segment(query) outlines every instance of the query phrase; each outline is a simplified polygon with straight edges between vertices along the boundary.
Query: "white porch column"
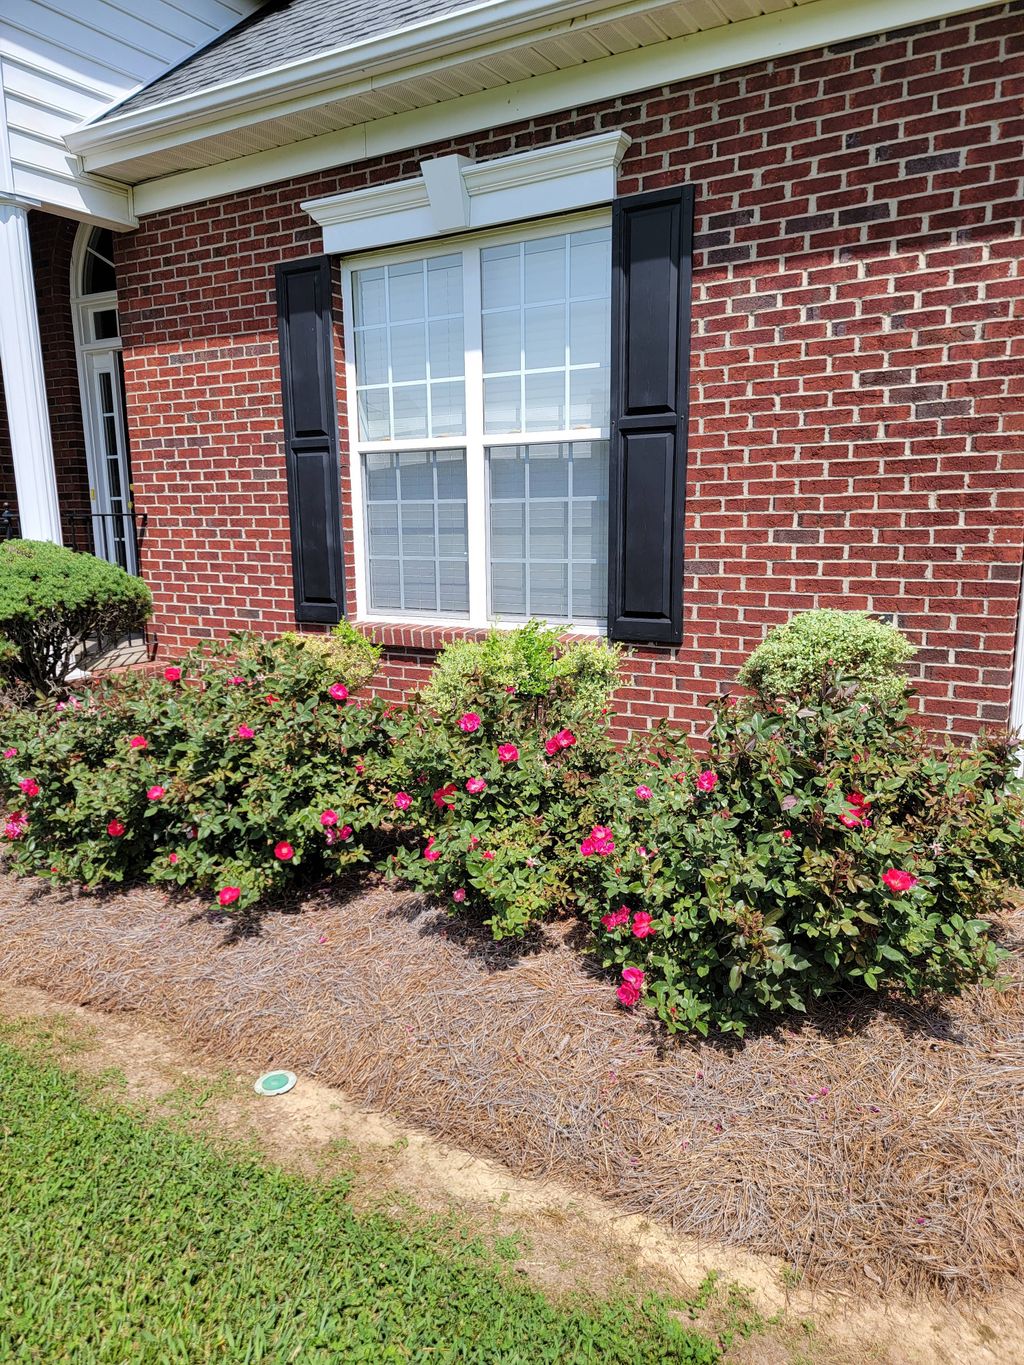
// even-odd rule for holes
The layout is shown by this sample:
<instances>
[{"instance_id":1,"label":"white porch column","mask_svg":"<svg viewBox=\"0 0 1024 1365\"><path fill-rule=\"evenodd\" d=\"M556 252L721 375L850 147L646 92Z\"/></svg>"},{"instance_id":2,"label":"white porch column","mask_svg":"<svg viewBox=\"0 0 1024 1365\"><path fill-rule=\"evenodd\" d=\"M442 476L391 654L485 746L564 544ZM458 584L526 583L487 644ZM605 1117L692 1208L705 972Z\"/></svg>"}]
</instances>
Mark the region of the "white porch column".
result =
<instances>
[{"instance_id":1,"label":"white porch column","mask_svg":"<svg viewBox=\"0 0 1024 1365\"><path fill-rule=\"evenodd\" d=\"M21 535L25 538L61 543L61 526L28 227L28 210L23 200L0 190L0 355L17 493Z\"/></svg>"}]
</instances>

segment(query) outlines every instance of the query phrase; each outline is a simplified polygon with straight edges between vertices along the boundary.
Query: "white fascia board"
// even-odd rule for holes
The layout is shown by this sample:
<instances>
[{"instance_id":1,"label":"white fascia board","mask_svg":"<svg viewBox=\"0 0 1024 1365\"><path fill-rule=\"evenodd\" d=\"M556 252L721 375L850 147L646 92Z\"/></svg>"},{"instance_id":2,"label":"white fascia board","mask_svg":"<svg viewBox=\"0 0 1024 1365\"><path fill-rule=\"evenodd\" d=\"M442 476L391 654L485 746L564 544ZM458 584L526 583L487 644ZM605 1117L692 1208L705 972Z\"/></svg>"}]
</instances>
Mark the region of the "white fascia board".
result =
<instances>
[{"instance_id":1,"label":"white fascia board","mask_svg":"<svg viewBox=\"0 0 1024 1365\"><path fill-rule=\"evenodd\" d=\"M525 31L566 29L586 17L604 18L648 7L634 0L485 0L480 4L307 57L120 114L107 112L67 134L68 147L87 158L90 165L123 157L128 152L145 155L145 138L155 131L166 134L202 126L204 137L211 122L221 114L227 121L216 126L223 131L252 122L257 111L297 110L313 107L357 81L360 89L367 90L372 76L403 69L428 54L439 59L452 52L463 58L481 41L512 38Z\"/></svg>"},{"instance_id":2,"label":"white fascia board","mask_svg":"<svg viewBox=\"0 0 1024 1365\"><path fill-rule=\"evenodd\" d=\"M792 54L977 9L977 1L951 0L818 0L811 4L759 16L454 99L204 167L136 182L134 204L139 217L376 157L635 92Z\"/></svg>"},{"instance_id":3,"label":"white fascia board","mask_svg":"<svg viewBox=\"0 0 1024 1365\"><path fill-rule=\"evenodd\" d=\"M625 133L612 132L476 164L465 157L449 156L422 163L424 174L407 180L301 203L301 207L322 227L325 252L342 254L433 238L455 231L477 230L611 202L615 195L617 168L631 141Z\"/></svg>"}]
</instances>

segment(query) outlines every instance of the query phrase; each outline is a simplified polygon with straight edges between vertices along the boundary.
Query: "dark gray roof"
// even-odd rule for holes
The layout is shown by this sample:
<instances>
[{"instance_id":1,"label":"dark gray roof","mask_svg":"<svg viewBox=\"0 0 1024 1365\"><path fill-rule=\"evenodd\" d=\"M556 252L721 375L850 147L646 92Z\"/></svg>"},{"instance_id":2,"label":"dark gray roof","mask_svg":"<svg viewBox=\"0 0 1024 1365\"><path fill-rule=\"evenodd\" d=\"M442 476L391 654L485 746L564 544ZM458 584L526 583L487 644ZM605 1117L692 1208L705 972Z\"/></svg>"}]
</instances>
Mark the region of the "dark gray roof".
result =
<instances>
[{"instance_id":1,"label":"dark gray roof","mask_svg":"<svg viewBox=\"0 0 1024 1365\"><path fill-rule=\"evenodd\" d=\"M334 49L400 30L444 14L479 7L480 0L272 0L249 17L105 114L104 118L153 105Z\"/></svg>"}]
</instances>

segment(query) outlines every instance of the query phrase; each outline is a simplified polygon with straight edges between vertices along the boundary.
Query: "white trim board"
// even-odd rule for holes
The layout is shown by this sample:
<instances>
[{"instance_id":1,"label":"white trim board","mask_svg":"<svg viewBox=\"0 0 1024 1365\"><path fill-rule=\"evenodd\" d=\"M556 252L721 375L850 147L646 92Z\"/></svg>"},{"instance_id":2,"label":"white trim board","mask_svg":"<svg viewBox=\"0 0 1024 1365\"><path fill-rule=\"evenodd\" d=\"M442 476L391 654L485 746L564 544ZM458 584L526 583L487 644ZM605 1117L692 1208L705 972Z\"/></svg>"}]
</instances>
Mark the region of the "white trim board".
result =
<instances>
[{"instance_id":1,"label":"white trim board","mask_svg":"<svg viewBox=\"0 0 1024 1365\"><path fill-rule=\"evenodd\" d=\"M985 8L971 0L818 0L811 4L767 14L462 97L204 167L137 182L134 197L135 214L143 216L400 151L599 101L849 40ZM187 137L152 137L147 150L154 151L200 136L195 128ZM384 81L367 77L346 90L356 94L379 88ZM329 97L336 100L342 92L333 90Z\"/></svg>"},{"instance_id":2,"label":"white trim board","mask_svg":"<svg viewBox=\"0 0 1024 1365\"><path fill-rule=\"evenodd\" d=\"M421 176L300 204L323 229L324 251L330 253L348 253L432 238L446 233L473 231L609 203L614 199L617 169L631 140L624 132L612 132L477 163L466 157L452 155L421 162Z\"/></svg>"}]
</instances>

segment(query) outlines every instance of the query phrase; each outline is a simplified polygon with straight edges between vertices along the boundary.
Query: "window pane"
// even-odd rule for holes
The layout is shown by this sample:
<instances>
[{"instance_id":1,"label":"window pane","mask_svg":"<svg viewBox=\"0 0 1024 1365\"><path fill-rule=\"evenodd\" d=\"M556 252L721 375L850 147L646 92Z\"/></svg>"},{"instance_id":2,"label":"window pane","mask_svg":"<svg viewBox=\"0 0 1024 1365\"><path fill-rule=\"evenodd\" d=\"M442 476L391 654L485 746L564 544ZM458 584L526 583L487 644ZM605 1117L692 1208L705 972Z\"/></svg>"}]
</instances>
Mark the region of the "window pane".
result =
<instances>
[{"instance_id":1,"label":"window pane","mask_svg":"<svg viewBox=\"0 0 1024 1365\"><path fill-rule=\"evenodd\" d=\"M454 382L433 383L430 387L431 403L431 434L435 436L462 435L465 429L465 385L462 379Z\"/></svg>"},{"instance_id":2,"label":"window pane","mask_svg":"<svg viewBox=\"0 0 1024 1365\"><path fill-rule=\"evenodd\" d=\"M391 357L392 379L395 383L412 380L426 379L427 370L426 343L425 329L422 323L393 326L391 337Z\"/></svg>"},{"instance_id":3,"label":"window pane","mask_svg":"<svg viewBox=\"0 0 1024 1365\"><path fill-rule=\"evenodd\" d=\"M566 253L567 237L552 237L529 241L524 244L525 303L545 303L565 299L566 275Z\"/></svg>"},{"instance_id":4,"label":"window pane","mask_svg":"<svg viewBox=\"0 0 1024 1365\"><path fill-rule=\"evenodd\" d=\"M482 322L483 338L483 369L488 374L505 371L519 371L522 364L521 313L517 310L483 314Z\"/></svg>"},{"instance_id":5,"label":"window pane","mask_svg":"<svg viewBox=\"0 0 1024 1365\"><path fill-rule=\"evenodd\" d=\"M390 420L389 394L387 389L361 390L358 394L359 423L361 436L363 440L376 441L389 439L391 435Z\"/></svg>"},{"instance_id":6,"label":"window pane","mask_svg":"<svg viewBox=\"0 0 1024 1365\"><path fill-rule=\"evenodd\" d=\"M491 615L518 618L538 616L554 621L598 622L606 612L607 583L608 447L603 441L492 448L487 451L489 483L488 530Z\"/></svg>"},{"instance_id":7,"label":"window pane","mask_svg":"<svg viewBox=\"0 0 1024 1365\"><path fill-rule=\"evenodd\" d=\"M367 558L370 610L465 614L468 610L468 554L465 451L411 451L398 453L369 453L364 457Z\"/></svg>"},{"instance_id":8,"label":"window pane","mask_svg":"<svg viewBox=\"0 0 1024 1365\"><path fill-rule=\"evenodd\" d=\"M526 374L526 429L533 431L558 431L565 425L565 369L552 373Z\"/></svg>"},{"instance_id":9,"label":"window pane","mask_svg":"<svg viewBox=\"0 0 1024 1365\"><path fill-rule=\"evenodd\" d=\"M483 350L485 431L489 433L551 430L562 431L574 427L606 427L608 423L610 296L610 231L602 228L485 249L481 252L483 291ZM520 397L512 384L499 381L512 372L523 376Z\"/></svg>"},{"instance_id":10,"label":"window pane","mask_svg":"<svg viewBox=\"0 0 1024 1365\"><path fill-rule=\"evenodd\" d=\"M385 273L383 268L360 270L355 277L354 299L355 305L355 323L357 328L386 323L385 290Z\"/></svg>"},{"instance_id":11,"label":"window pane","mask_svg":"<svg viewBox=\"0 0 1024 1365\"><path fill-rule=\"evenodd\" d=\"M427 394L427 385L421 384L393 388L394 416L394 439L403 439L422 437L428 435Z\"/></svg>"},{"instance_id":12,"label":"window pane","mask_svg":"<svg viewBox=\"0 0 1024 1365\"><path fill-rule=\"evenodd\" d=\"M570 408L568 426L573 427L589 427L606 428L609 421L609 373L607 369L593 369L573 370L570 375Z\"/></svg>"},{"instance_id":13,"label":"window pane","mask_svg":"<svg viewBox=\"0 0 1024 1365\"><path fill-rule=\"evenodd\" d=\"M565 311L563 305L532 307L525 311L525 364L527 369L551 367L565 367Z\"/></svg>"},{"instance_id":14,"label":"window pane","mask_svg":"<svg viewBox=\"0 0 1024 1365\"><path fill-rule=\"evenodd\" d=\"M484 310L507 307L520 307L521 252L519 244L514 243L501 246L482 249L481 257L482 306Z\"/></svg>"},{"instance_id":15,"label":"window pane","mask_svg":"<svg viewBox=\"0 0 1024 1365\"><path fill-rule=\"evenodd\" d=\"M421 439L433 435L461 435L465 430L463 295L461 254L355 271L353 281L355 326L353 332L361 441ZM370 397L368 387L380 385L380 394Z\"/></svg>"},{"instance_id":16,"label":"window pane","mask_svg":"<svg viewBox=\"0 0 1024 1365\"><path fill-rule=\"evenodd\" d=\"M484 395L485 431L490 432L517 431L521 429L521 380L517 375L509 378L493 378L484 380Z\"/></svg>"},{"instance_id":17,"label":"window pane","mask_svg":"<svg viewBox=\"0 0 1024 1365\"><path fill-rule=\"evenodd\" d=\"M388 287L388 303L391 325L405 321L423 319L425 312L425 295L423 262L414 262L387 267Z\"/></svg>"}]
</instances>

